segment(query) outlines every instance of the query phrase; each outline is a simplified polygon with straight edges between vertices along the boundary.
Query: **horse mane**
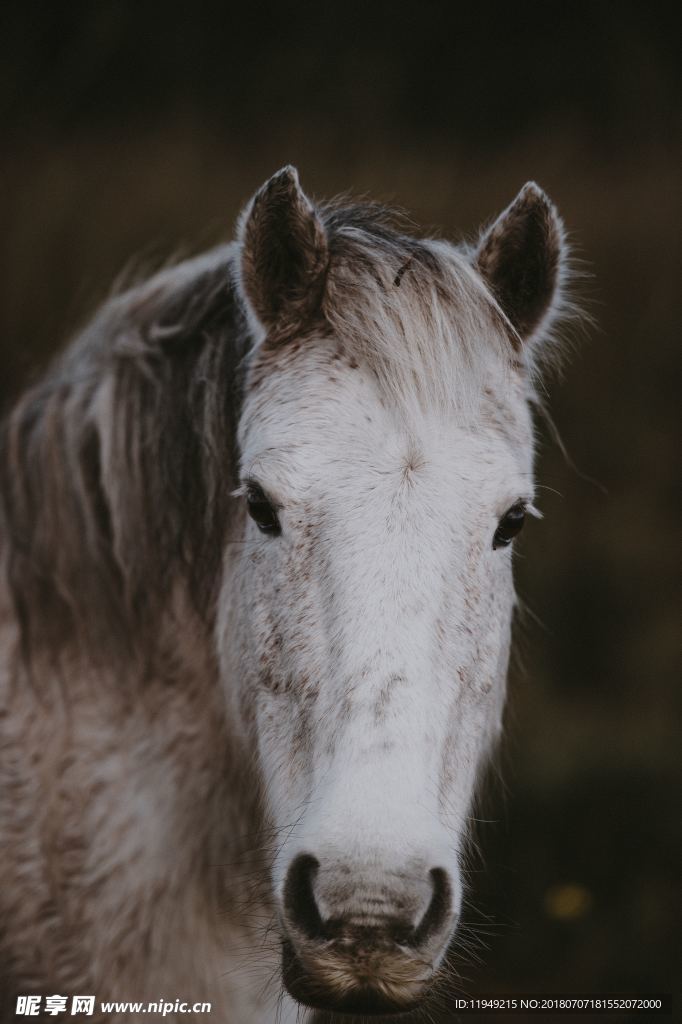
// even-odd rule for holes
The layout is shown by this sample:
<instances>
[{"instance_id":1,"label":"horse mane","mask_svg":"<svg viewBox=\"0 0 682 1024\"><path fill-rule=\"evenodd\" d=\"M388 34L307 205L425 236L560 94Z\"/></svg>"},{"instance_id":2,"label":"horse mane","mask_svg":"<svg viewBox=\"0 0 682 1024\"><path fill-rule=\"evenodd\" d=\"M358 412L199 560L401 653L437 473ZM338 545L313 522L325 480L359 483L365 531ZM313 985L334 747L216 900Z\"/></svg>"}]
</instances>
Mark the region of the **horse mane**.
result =
<instances>
[{"instance_id":1,"label":"horse mane","mask_svg":"<svg viewBox=\"0 0 682 1024\"><path fill-rule=\"evenodd\" d=\"M136 644L142 649L180 569L184 573L197 608L209 608L219 570L236 464L235 434L240 400L240 365L246 345L245 324L230 270L234 247L226 247L158 275L144 284L112 299L40 382L22 397L3 425L0 437L0 554L20 628L22 652L28 661L39 649L55 656L72 640L94 658L133 653Z\"/></svg>"},{"instance_id":2,"label":"horse mane","mask_svg":"<svg viewBox=\"0 0 682 1024\"><path fill-rule=\"evenodd\" d=\"M229 245L165 271L110 300L37 385L19 400L0 430L0 559L20 628L21 649L27 664L39 650L55 658L72 643L96 660L149 651L160 611L181 572L197 610L211 618L237 478L236 430L240 413L244 362L251 344L246 313L236 282L237 246ZM491 358L499 359L507 324L462 252L442 242L417 240L406 233L391 212L374 204L332 204L319 206L329 236L330 260L323 314L348 355L367 361L392 402L449 404L478 393Z\"/></svg>"}]
</instances>

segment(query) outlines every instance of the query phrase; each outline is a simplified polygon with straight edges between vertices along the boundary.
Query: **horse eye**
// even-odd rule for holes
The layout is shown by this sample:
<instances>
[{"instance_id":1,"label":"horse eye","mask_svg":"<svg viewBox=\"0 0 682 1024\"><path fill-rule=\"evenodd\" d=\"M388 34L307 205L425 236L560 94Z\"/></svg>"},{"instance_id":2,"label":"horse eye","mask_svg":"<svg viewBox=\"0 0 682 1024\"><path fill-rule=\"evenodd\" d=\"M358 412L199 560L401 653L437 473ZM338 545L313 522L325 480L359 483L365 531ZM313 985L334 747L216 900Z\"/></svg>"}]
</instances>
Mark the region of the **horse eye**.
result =
<instances>
[{"instance_id":1,"label":"horse eye","mask_svg":"<svg viewBox=\"0 0 682 1024\"><path fill-rule=\"evenodd\" d=\"M526 511L526 507L523 501L518 501L509 509L500 520L493 538L493 549L509 546L514 538L516 537L523 527L525 521Z\"/></svg>"},{"instance_id":2,"label":"horse eye","mask_svg":"<svg viewBox=\"0 0 682 1024\"><path fill-rule=\"evenodd\" d=\"M249 484L246 491L247 511L258 527L264 533L275 536L281 534L281 527L276 510L261 488L255 484Z\"/></svg>"}]
</instances>

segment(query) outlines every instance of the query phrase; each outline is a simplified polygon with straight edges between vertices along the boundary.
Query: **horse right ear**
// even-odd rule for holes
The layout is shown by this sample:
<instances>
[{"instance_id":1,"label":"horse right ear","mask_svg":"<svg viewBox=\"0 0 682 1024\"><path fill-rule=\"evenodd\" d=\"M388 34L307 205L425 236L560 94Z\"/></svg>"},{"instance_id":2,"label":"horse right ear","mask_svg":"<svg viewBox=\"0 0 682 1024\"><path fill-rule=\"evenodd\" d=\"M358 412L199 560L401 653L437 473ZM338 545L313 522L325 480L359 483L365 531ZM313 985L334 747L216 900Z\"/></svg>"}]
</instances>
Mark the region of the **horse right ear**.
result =
<instances>
[{"instance_id":1,"label":"horse right ear","mask_svg":"<svg viewBox=\"0 0 682 1024\"><path fill-rule=\"evenodd\" d=\"M287 165L269 179L254 196L242 215L239 226L241 291L251 314L264 332L279 335L309 319L320 306L328 258L328 249L326 231L313 205L301 189L296 168Z\"/></svg>"}]
</instances>

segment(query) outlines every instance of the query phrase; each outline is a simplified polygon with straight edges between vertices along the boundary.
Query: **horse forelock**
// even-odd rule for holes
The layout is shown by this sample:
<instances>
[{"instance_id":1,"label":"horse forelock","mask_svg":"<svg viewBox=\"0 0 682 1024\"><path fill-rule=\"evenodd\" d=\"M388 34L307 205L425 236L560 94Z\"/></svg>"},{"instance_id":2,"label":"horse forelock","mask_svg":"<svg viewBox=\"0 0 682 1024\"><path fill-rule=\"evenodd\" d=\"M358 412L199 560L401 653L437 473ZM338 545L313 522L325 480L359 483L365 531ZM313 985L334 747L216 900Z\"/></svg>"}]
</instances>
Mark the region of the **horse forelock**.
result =
<instances>
[{"instance_id":1,"label":"horse forelock","mask_svg":"<svg viewBox=\"0 0 682 1024\"><path fill-rule=\"evenodd\" d=\"M502 372L515 358L510 325L470 263L466 252L447 242L413 237L404 231L400 219L396 223L386 209L370 205L366 207L332 207L324 213L329 235L330 258L323 308L325 320L351 361L363 362L371 369L388 401L406 411L421 407L470 413L478 404L493 367Z\"/></svg>"}]
</instances>

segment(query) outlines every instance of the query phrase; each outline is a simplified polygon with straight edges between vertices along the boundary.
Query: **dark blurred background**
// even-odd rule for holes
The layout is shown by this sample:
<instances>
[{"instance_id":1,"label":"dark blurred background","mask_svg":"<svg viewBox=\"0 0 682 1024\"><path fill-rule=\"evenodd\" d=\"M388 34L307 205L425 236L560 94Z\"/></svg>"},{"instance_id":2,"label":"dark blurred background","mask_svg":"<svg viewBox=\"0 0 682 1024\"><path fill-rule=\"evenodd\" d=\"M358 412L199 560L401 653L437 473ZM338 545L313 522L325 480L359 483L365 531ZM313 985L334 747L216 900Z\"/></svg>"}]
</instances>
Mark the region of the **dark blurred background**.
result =
<instances>
[{"instance_id":1,"label":"dark blurred background","mask_svg":"<svg viewBox=\"0 0 682 1024\"><path fill-rule=\"evenodd\" d=\"M277 3L75 1L33 3L4 5L0 20L2 129L0 395L3 408L88 315L132 257L143 265L229 237L241 203L280 164L295 162L309 191L323 197L347 190L396 203L450 237L469 236L529 179L537 179L556 200L591 275L584 288L598 326L575 350L561 381L551 382L551 409L570 459L564 458L547 427L540 424L539 503L546 519L529 527L517 559L519 591L529 607L519 631L520 667L512 672L507 737L500 761L504 780L483 802L463 951L456 961L466 991L673 991L680 948L680 742L679 435L676 430L680 396L678 271L680 266L680 54L676 4L661 2L485 3Z\"/></svg>"}]
</instances>

